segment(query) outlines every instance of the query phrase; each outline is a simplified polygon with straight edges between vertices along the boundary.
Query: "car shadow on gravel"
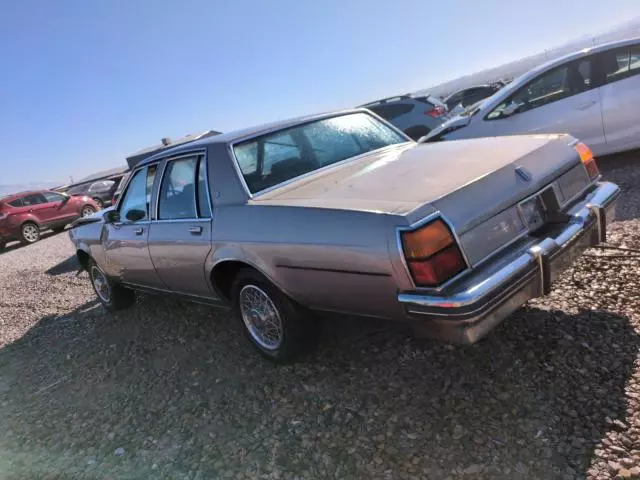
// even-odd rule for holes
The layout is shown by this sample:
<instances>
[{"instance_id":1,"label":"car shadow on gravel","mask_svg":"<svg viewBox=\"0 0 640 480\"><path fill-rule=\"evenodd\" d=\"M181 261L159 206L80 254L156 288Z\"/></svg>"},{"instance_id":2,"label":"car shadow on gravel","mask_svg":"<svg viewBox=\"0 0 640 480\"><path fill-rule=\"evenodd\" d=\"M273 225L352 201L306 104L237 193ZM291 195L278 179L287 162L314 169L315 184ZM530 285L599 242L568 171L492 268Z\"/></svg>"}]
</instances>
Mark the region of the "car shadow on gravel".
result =
<instances>
[{"instance_id":1,"label":"car shadow on gravel","mask_svg":"<svg viewBox=\"0 0 640 480\"><path fill-rule=\"evenodd\" d=\"M11 251L20 249L21 248L27 248L31 245L27 244L24 244L19 241L12 241L7 244L4 249L0 249L0 255L7 253ZM40 241L58 234L58 233L51 231L46 231L41 234L39 242Z\"/></svg>"},{"instance_id":2,"label":"car shadow on gravel","mask_svg":"<svg viewBox=\"0 0 640 480\"><path fill-rule=\"evenodd\" d=\"M66 315L44 318L20 339L0 351L0 474L12 478L29 478L47 473L80 478L245 478L320 478L585 478L597 446L611 429L620 428L626 414L625 388L637 355L639 340L628 319L598 310L571 314L528 307L518 311L483 341L471 347L456 347L417 338L380 321L328 319L320 351L299 364L276 367L258 356L241 336L238 323L225 313L171 299L142 296L137 306L113 316L93 301Z\"/></svg>"}]
</instances>

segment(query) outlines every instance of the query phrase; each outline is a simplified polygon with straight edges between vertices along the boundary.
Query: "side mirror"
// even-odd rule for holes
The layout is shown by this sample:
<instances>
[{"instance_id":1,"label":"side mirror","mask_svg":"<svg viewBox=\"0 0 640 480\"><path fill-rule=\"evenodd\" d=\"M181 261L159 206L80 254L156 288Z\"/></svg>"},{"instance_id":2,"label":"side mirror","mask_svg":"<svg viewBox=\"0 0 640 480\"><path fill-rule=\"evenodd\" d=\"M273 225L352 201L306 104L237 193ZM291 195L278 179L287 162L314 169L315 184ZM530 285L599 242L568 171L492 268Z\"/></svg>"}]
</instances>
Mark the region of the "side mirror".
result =
<instances>
[{"instance_id":1,"label":"side mirror","mask_svg":"<svg viewBox=\"0 0 640 480\"><path fill-rule=\"evenodd\" d=\"M108 210L103 216L105 223L109 224L119 222L120 220L120 216L118 211L116 210Z\"/></svg>"},{"instance_id":2,"label":"side mirror","mask_svg":"<svg viewBox=\"0 0 640 480\"><path fill-rule=\"evenodd\" d=\"M144 219L146 215L146 211L135 209L131 209L133 210L129 210L126 214L126 218L128 221L135 222Z\"/></svg>"},{"instance_id":3,"label":"side mirror","mask_svg":"<svg viewBox=\"0 0 640 480\"><path fill-rule=\"evenodd\" d=\"M69 201L71 197L67 194L65 193L61 193L62 197L63 195L62 203L65 203Z\"/></svg>"},{"instance_id":4,"label":"side mirror","mask_svg":"<svg viewBox=\"0 0 640 480\"><path fill-rule=\"evenodd\" d=\"M506 108L502 110L501 115L503 117L508 117L513 115L518 112L520 108L522 105L521 103L511 102Z\"/></svg>"}]
</instances>

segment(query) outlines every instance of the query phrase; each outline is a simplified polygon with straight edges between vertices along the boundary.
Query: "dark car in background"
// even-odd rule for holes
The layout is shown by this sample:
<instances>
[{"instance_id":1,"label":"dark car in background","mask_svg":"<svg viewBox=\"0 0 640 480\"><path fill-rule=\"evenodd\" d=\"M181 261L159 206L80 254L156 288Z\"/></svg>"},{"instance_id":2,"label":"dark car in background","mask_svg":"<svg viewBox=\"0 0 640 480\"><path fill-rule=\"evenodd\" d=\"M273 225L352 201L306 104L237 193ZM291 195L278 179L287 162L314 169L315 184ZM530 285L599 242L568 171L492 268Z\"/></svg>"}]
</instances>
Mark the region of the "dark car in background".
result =
<instances>
[{"instance_id":1,"label":"dark car in background","mask_svg":"<svg viewBox=\"0 0 640 480\"><path fill-rule=\"evenodd\" d=\"M123 177L113 178L80 184L70 187L65 193L71 196L87 196L92 198L99 208L103 208L111 205L116 191L121 182Z\"/></svg>"},{"instance_id":2,"label":"dark car in background","mask_svg":"<svg viewBox=\"0 0 640 480\"><path fill-rule=\"evenodd\" d=\"M392 124L414 140L418 139L440 125L449 118L447 106L439 99L431 95L401 95L395 97L391 97L368 103L360 106L375 113Z\"/></svg>"},{"instance_id":3,"label":"dark car in background","mask_svg":"<svg viewBox=\"0 0 640 480\"><path fill-rule=\"evenodd\" d=\"M41 231L50 228L55 232L62 231L69 224L79 218L91 215L99 209L97 204L90 198L85 196L77 197L48 190L39 190L18 193L0 198L0 250L4 248L8 241L19 240L26 245L39 241Z\"/></svg>"},{"instance_id":4,"label":"dark car in background","mask_svg":"<svg viewBox=\"0 0 640 480\"><path fill-rule=\"evenodd\" d=\"M453 113L456 108L460 107L464 108L474 104L492 95L502 88L503 84L501 83L495 83L497 84L475 86L458 91L450 95L444 99L444 103L446 104L449 112Z\"/></svg>"}]
</instances>

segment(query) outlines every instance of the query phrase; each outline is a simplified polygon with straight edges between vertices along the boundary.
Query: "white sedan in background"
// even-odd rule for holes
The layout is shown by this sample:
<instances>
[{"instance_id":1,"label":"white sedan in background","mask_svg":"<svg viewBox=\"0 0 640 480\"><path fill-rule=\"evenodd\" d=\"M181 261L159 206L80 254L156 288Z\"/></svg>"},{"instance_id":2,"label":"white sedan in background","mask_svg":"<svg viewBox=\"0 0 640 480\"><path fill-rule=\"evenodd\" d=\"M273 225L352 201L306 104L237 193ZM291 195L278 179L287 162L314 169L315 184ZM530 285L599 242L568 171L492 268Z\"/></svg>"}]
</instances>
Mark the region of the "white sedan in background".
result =
<instances>
[{"instance_id":1,"label":"white sedan in background","mask_svg":"<svg viewBox=\"0 0 640 480\"><path fill-rule=\"evenodd\" d=\"M468 108L460 115L444 123L419 140L424 142L528 133L569 133L586 143L596 155L608 154L640 147L640 38L619 41L579 51L552 61L531 70L492 96Z\"/></svg>"}]
</instances>

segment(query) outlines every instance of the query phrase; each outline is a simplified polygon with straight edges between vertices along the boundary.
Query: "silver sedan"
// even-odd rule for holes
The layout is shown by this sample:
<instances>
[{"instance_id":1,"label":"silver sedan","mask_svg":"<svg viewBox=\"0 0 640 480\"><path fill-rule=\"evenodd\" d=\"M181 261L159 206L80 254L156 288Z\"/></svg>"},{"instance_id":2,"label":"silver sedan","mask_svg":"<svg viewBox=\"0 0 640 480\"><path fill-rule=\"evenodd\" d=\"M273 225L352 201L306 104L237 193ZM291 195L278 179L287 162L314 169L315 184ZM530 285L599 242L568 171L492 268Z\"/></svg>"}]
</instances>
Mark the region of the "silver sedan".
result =
<instances>
[{"instance_id":1,"label":"silver sedan","mask_svg":"<svg viewBox=\"0 0 640 480\"><path fill-rule=\"evenodd\" d=\"M601 180L590 148L568 135L517 136L420 145L368 110L358 109L291 120L192 142L147 159L135 168L116 206L76 223L68 234L102 304L115 311L134 302L134 290L177 295L195 301L235 309L249 339L260 352L274 361L289 361L310 350L318 338L320 323L315 313L334 312L412 322L435 337L459 343L474 343L530 298L549 293L554 278L586 248L605 239L607 224L613 216L618 187Z\"/></svg>"}]
</instances>

